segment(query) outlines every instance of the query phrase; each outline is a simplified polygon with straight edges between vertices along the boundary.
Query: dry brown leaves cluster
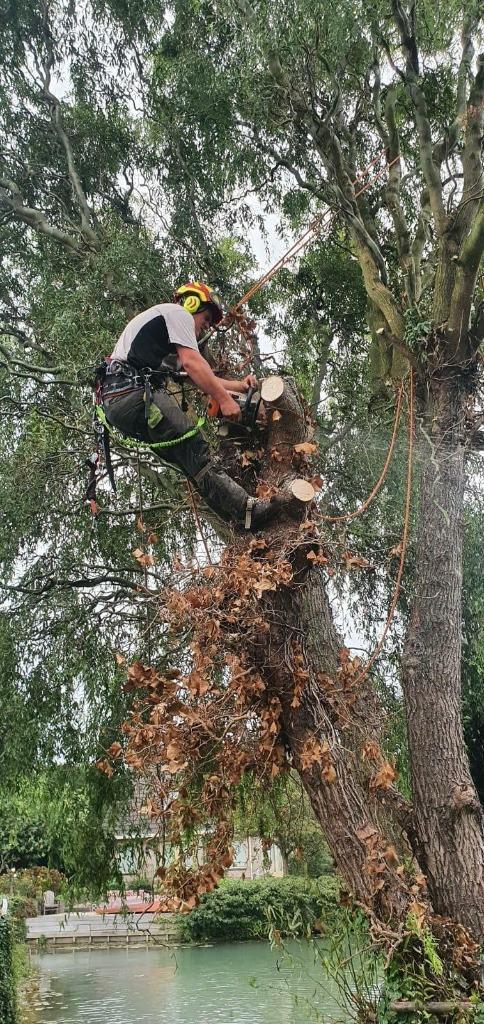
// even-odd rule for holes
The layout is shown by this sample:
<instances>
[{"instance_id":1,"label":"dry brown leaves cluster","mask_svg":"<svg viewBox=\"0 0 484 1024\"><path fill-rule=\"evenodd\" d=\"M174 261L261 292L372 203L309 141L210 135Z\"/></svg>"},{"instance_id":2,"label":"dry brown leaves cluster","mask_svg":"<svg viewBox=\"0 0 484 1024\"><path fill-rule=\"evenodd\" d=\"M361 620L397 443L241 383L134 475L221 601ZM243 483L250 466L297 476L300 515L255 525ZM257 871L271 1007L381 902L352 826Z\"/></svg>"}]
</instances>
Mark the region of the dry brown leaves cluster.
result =
<instances>
[{"instance_id":1,"label":"dry brown leaves cluster","mask_svg":"<svg viewBox=\"0 0 484 1024\"><path fill-rule=\"evenodd\" d=\"M191 637L184 667L162 671L136 662L129 667L125 689L134 693L133 709L123 726L124 744L113 744L97 766L109 775L121 757L130 769L152 781L153 794L144 806L164 841L160 853L160 878L167 895L165 909L190 909L201 894L213 888L232 860L231 819L235 787L245 772L252 771L259 778L275 778L286 765L285 747L280 739L282 706L277 694L267 692L267 688L248 653L265 644L268 625L261 603L264 593L292 584L291 563L272 557L264 539L253 539L237 559L227 553L217 566L206 566L185 589L165 591L160 600L160 615L173 638L189 627ZM302 687L306 676L302 665L296 665L296 678ZM200 837L203 836L203 863L200 863ZM170 845L172 862L163 855ZM173 861L173 848L178 848L178 857Z\"/></svg>"}]
</instances>

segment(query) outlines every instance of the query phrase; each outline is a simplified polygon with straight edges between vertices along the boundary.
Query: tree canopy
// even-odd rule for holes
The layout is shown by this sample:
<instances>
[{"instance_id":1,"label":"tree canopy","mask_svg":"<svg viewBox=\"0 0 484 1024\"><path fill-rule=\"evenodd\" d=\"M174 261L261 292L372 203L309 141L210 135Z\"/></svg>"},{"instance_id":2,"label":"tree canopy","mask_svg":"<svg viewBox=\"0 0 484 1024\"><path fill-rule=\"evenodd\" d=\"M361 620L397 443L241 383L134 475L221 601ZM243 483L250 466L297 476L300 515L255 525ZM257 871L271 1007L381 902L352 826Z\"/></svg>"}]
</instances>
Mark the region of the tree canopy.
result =
<instances>
[{"instance_id":1,"label":"tree canopy","mask_svg":"<svg viewBox=\"0 0 484 1024\"><path fill-rule=\"evenodd\" d=\"M189 671L190 629L170 630L160 614L158 595L204 567L198 522L182 480L147 453L113 445L118 497L111 496L105 475L99 480L100 510L94 523L85 504L86 460L92 449L90 378L130 317L155 302L166 301L183 278L205 278L233 303L257 275L254 244L285 244L319 218L310 246L252 298L249 309L260 327L252 358L258 373L290 375L315 418L320 450L307 471L324 478L317 513L342 514L364 502L385 459L398 383L414 373L418 422L406 582L375 683L387 712L382 748L400 762L404 795L411 798L437 912L456 912L442 893L443 867L433 873L433 839L443 822L427 823L442 776L435 750L451 765L455 751L443 747L443 708L435 712L437 744L424 766L425 716L411 716L426 691L451 709L461 803L450 812L458 843L477 846L478 814L459 739L461 518L465 510L464 589L464 717L475 780L482 796L482 585L475 558L483 523L479 478L482 443L481 379L483 206L481 149L484 85L479 4L377 1L322 8L297 0L281 8L265 0L209 3L180 0L169 5L93 2L78 7L60 2L18 3L7 12L0 58L0 207L3 256L0 274L0 402L5 423L0 442L3 529L0 544L4 593L0 622L2 785L33 772L58 784L54 817L71 805L78 853L66 843L61 860L86 880L86 830L129 788L130 767L118 783L92 772L95 757L117 749L121 721L133 721L133 686L124 687L126 664L153 665L168 684L173 728L181 697L166 670ZM315 567L344 626L368 655L380 633L393 590L405 487L405 446L401 439L379 497L364 518L326 528ZM331 755L305 767L307 792L327 793L333 781ZM331 676L342 646L328 613L321 628ZM268 603L278 584L251 548L246 573L266 573ZM316 647L295 659L292 673L315 673ZM328 700L329 739L341 753L341 723ZM90 866L100 880L110 841L107 831ZM225 340L228 361L238 365L237 338L230 332ZM278 741L284 758L290 745L291 710ZM409 746L405 733L399 677L402 654ZM210 551L221 547L210 523L203 526ZM417 781L426 773L435 797ZM437 653L429 640L438 634L442 642ZM133 674L144 685L148 669ZM277 223L272 238L264 225Z\"/></svg>"}]
</instances>

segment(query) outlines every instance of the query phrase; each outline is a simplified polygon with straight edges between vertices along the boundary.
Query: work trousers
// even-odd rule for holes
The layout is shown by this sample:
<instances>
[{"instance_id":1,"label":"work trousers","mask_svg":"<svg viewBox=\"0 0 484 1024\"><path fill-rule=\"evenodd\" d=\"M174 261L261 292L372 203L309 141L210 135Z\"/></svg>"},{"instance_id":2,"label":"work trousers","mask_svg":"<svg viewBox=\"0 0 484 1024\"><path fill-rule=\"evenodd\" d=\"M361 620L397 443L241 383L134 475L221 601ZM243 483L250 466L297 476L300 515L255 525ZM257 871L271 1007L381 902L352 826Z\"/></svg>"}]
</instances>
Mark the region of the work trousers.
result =
<instances>
[{"instance_id":1,"label":"work trousers","mask_svg":"<svg viewBox=\"0 0 484 1024\"><path fill-rule=\"evenodd\" d=\"M209 506L223 518L244 522L249 494L227 475L212 456L209 448L200 431L193 436L165 448L153 449L153 453L162 461L180 470L194 485ZM176 439L194 428L172 396L163 389L153 391L152 402L162 415L156 426L150 426L146 418L143 388L138 388L126 394L110 395L103 401L107 420L128 437L151 443Z\"/></svg>"}]
</instances>

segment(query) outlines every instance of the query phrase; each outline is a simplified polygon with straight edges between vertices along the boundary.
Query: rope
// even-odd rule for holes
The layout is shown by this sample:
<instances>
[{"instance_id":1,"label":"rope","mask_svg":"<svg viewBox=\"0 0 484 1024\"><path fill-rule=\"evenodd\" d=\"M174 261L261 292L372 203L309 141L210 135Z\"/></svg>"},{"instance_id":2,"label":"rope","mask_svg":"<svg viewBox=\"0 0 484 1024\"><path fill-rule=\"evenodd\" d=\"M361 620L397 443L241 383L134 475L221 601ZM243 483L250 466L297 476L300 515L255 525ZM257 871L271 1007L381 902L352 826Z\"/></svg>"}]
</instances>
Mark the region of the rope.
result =
<instances>
[{"instance_id":1,"label":"rope","mask_svg":"<svg viewBox=\"0 0 484 1024\"><path fill-rule=\"evenodd\" d=\"M253 284L236 304L230 308L219 326L223 326L225 321L229 325L231 314L237 313L263 286L269 282L280 269L291 259L297 255L330 218L333 211L328 210L323 214L318 214L303 233L275 263ZM399 154L386 164L355 193L354 198L355 200L376 181L395 163L401 158ZM382 149L378 155L363 169L351 183L353 187L365 176L370 168L386 153L386 149Z\"/></svg>"},{"instance_id":2,"label":"rope","mask_svg":"<svg viewBox=\"0 0 484 1024\"><path fill-rule=\"evenodd\" d=\"M414 419L413 371L410 367L408 398L408 421L407 425L408 439L407 477L403 527L400 557L394 590L383 631L379 641L371 656L355 681L355 686L365 679L382 649L396 609L399 598L408 542L410 518L412 483L413 455Z\"/></svg>"},{"instance_id":3,"label":"rope","mask_svg":"<svg viewBox=\"0 0 484 1024\"><path fill-rule=\"evenodd\" d=\"M182 435L171 440L150 443L130 438L127 439L109 423L103 410L99 404L96 408L96 415L106 428L115 438L116 442L129 449L162 449L174 446L181 442L189 439L198 433L206 421L206 417L200 417L194 427Z\"/></svg>"},{"instance_id":4,"label":"rope","mask_svg":"<svg viewBox=\"0 0 484 1024\"><path fill-rule=\"evenodd\" d=\"M331 522L333 523L353 520L366 511L378 493L384 481L388 471L394 451L400 418L403 394L403 381L399 389L391 439L386 458L381 474L367 499L354 511L350 513L333 516L324 514L318 517L319 521Z\"/></svg>"}]
</instances>

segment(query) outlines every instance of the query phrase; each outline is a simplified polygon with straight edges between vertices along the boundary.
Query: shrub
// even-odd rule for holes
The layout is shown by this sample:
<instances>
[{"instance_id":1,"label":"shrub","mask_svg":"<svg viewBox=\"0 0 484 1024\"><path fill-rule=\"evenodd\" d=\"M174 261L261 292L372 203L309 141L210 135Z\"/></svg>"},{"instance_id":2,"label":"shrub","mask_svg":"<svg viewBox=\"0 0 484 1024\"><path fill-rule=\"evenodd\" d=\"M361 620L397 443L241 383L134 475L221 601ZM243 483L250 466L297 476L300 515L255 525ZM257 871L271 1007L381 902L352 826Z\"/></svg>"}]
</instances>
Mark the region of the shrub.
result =
<instances>
[{"instance_id":1,"label":"shrub","mask_svg":"<svg viewBox=\"0 0 484 1024\"><path fill-rule=\"evenodd\" d=\"M283 934L300 935L313 931L323 931L337 912L339 887L338 880L332 876L314 880L290 877L282 879L264 879L249 881L224 881L211 893L203 895L197 908L181 919L181 936L184 941L219 940L243 940L267 938L272 925Z\"/></svg>"},{"instance_id":2,"label":"shrub","mask_svg":"<svg viewBox=\"0 0 484 1024\"><path fill-rule=\"evenodd\" d=\"M5 917L0 917L0 1021L4 1024L16 1024L16 1007L12 952L13 943L11 926L9 920Z\"/></svg>"},{"instance_id":3,"label":"shrub","mask_svg":"<svg viewBox=\"0 0 484 1024\"><path fill-rule=\"evenodd\" d=\"M16 872L14 876L11 872L0 875L0 892L8 895L17 895L32 900L37 900L40 904L45 891L51 890L56 894L61 890L66 880L64 875L57 870L44 867L35 867Z\"/></svg>"},{"instance_id":4,"label":"shrub","mask_svg":"<svg viewBox=\"0 0 484 1024\"><path fill-rule=\"evenodd\" d=\"M141 890L150 892L153 891L153 881L142 875L137 875L130 879L130 881L126 883L126 888L132 891L139 891Z\"/></svg>"}]
</instances>

